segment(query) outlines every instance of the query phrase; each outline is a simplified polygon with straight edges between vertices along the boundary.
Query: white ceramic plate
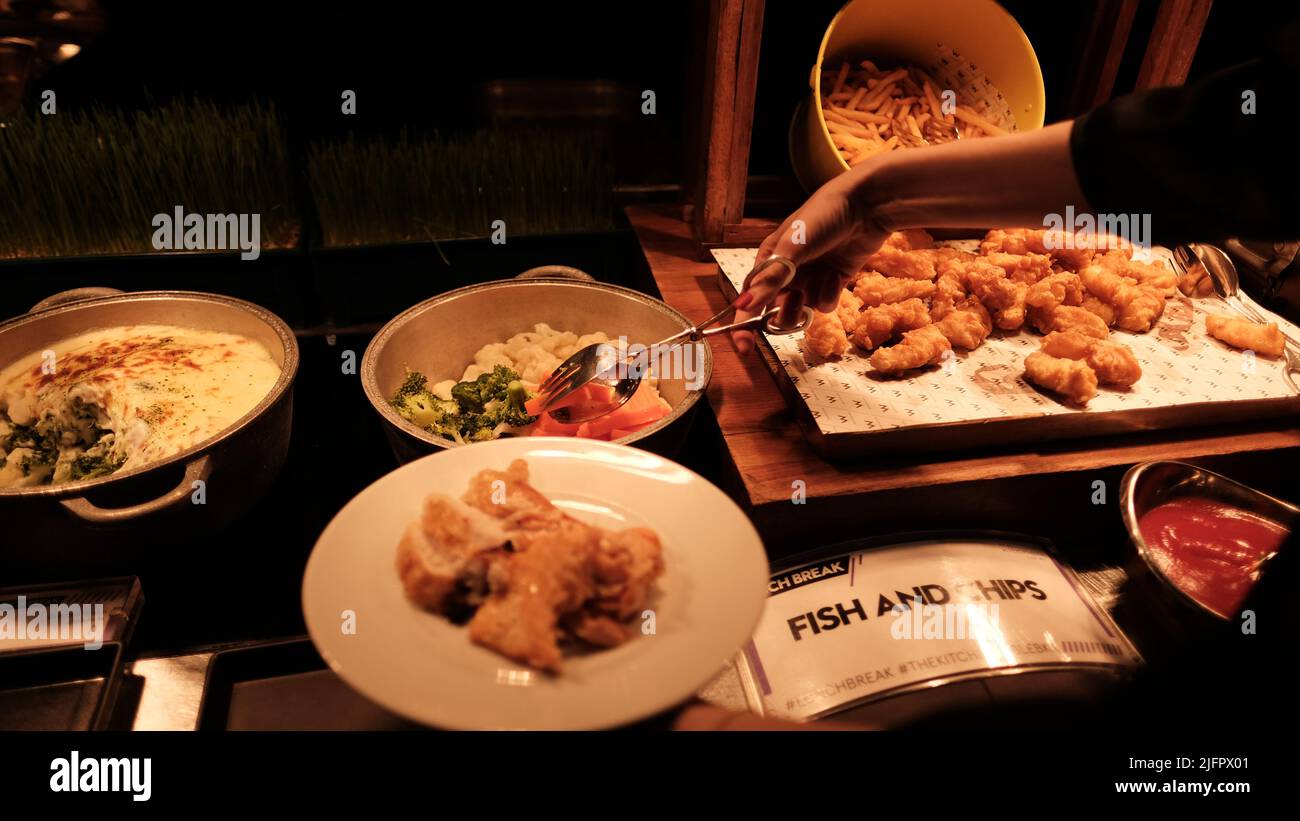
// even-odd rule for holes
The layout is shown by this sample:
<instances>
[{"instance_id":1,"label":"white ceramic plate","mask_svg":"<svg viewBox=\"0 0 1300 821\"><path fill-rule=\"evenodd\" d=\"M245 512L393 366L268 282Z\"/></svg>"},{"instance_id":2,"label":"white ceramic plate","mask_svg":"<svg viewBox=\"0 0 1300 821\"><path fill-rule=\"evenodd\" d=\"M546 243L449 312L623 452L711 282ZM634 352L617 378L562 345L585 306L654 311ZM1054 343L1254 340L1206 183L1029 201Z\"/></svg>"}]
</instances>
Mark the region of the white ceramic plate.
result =
<instances>
[{"instance_id":1,"label":"white ceramic plate","mask_svg":"<svg viewBox=\"0 0 1300 821\"><path fill-rule=\"evenodd\" d=\"M676 463L632 447L572 438L529 437L501 440L446 450L403 466L372 484L344 507L323 532L309 560L303 582L303 611L312 640L334 671L359 692L392 711L420 723L447 728L590 729L621 725L650 716L689 698L721 670L752 635L765 602L768 565L760 539L744 513L714 485ZM648 526L661 536L666 567L653 608L654 633L641 632L622 646L567 658L561 675L539 673L470 642L465 629L418 608L406 600L393 564L400 535L432 490L460 497L472 476L485 468L504 469L517 457L528 461L531 484L568 513L588 523L609 528Z\"/></svg>"}]
</instances>

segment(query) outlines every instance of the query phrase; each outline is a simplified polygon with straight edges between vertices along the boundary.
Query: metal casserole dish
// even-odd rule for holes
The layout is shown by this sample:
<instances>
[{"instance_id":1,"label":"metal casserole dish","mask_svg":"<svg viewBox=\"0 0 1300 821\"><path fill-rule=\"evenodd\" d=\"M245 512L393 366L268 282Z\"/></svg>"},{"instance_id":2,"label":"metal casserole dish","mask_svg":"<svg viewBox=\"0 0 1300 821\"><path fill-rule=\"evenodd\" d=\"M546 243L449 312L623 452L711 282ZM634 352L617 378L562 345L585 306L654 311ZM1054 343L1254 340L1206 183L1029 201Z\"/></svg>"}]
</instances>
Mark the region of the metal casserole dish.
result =
<instances>
[{"instance_id":1,"label":"metal casserole dish","mask_svg":"<svg viewBox=\"0 0 1300 821\"><path fill-rule=\"evenodd\" d=\"M260 497L281 468L288 450L292 417L292 384L300 361L296 339L287 325L271 312L242 300L206 293L175 291L116 293L108 289L83 289L45 300L28 314L0 323L0 368L29 353L93 329L162 322L170 325L243 334L265 346L281 369L278 381L254 409L216 436L162 461L84 481L37 487L0 489L0 521L4 521L5 537L0 540L0 566L6 567L5 579L129 570L160 540L182 546L189 537L235 519ZM202 505L194 501L195 482L205 482ZM87 292L106 294L86 298Z\"/></svg>"},{"instance_id":2,"label":"metal casserole dish","mask_svg":"<svg viewBox=\"0 0 1300 821\"><path fill-rule=\"evenodd\" d=\"M405 421L388 402L402 382L408 367L426 374L432 382L459 377L481 347L504 340L543 321L555 329L583 333L598 331L648 345L692 326L687 318L658 300L629 289L590 281L565 279L525 278L472 285L437 296L400 313L380 330L365 351L361 369L362 385L370 402L380 416L395 454L402 463L456 444ZM708 344L698 346L697 371L691 378L660 378L659 391L674 410L651 426L616 441L672 456L685 439L692 413L712 374L712 355Z\"/></svg>"}]
</instances>

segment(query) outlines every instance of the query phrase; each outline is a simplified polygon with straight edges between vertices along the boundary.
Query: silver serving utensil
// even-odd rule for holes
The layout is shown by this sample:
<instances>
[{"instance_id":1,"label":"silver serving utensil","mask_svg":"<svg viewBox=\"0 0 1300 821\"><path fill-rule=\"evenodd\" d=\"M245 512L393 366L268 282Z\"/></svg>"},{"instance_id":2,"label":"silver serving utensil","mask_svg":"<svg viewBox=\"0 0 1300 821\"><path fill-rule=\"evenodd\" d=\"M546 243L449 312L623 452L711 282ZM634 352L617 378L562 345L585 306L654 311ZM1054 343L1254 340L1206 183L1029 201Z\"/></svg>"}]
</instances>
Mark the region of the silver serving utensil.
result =
<instances>
[{"instance_id":1,"label":"silver serving utensil","mask_svg":"<svg viewBox=\"0 0 1300 821\"><path fill-rule=\"evenodd\" d=\"M594 419L612 412L630 400L649 370L648 361L629 367L642 353L630 356L609 343L598 343L584 347L566 359L539 387L538 396L546 397L540 412L549 412L552 418L564 424L574 424ZM773 306L763 313L745 320L711 328L735 309L729 304L709 319L651 345L645 350L648 356L658 357L675 347L690 342L697 342L708 336L761 325L770 333L787 334L802 330L812 319L812 309L805 308L796 324L789 328L782 328L774 324L781 307ZM569 407L546 410L552 405L584 386L592 383L613 389L610 405L576 417ZM793 279L795 266L788 258L774 255L753 270L752 275L774 264L783 264L787 269L782 288Z\"/></svg>"},{"instance_id":2,"label":"silver serving utensil","mask_svg":"<svg viewBox=\"0 0 1300 821\"><path fill-rule=\"evenodd\" d=\"M1193 243L1175 248L1175 258L1186 270L1195 262L1200 262L1209 276L1217 296L1238 314L1256 323L1267 323L1275 321L1241 289L1239 275L1235 265L1227 254L1216 246L1204 243ZM1284 356L1287 366L1287 374L1293 386L1300 390L1293 376L1300 373L1300 344L1286 330L1282 323L1277 323L1284 338Z\"/></svg>"}]
</instances>

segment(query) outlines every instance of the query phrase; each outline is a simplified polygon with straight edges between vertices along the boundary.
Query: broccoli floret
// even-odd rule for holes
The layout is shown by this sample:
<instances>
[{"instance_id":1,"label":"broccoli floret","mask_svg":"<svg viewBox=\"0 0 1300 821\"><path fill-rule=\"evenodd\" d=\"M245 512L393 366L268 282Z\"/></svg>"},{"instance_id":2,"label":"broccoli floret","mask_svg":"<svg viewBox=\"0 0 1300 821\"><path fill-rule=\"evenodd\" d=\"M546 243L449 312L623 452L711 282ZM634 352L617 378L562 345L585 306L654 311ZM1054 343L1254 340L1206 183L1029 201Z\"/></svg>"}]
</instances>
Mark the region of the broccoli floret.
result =
<instances>
[{"instance_id":1,"label":"broccoli floret","mask_svg":"<svg viewBox=\"0 0 1300 821\"><path fill-rule=\"evenodd\" d=\"M391 403L401 416L416 425L442 435L446 435L443 429L456 429L457 423L448 424L448 418L459 415L459 408L456 403L440 399L428 390L427 378L419 372L408 371L404 382L392 398Z\"/></svg>"},{"instance_id":2,"label":"broccoli floret","mask_svg":"<svg viewBox=\"0 0 1300 821\"><path fill-rule=\"evenodd\" d=\"M537 418L529 415L524 406L529 397L526 390L521 381L516 379L508 383L506 397L496 411L497 423L504 423L513 427L519 427L529 424Z\"/></svg>"},{"instance_id":3,"label":"broccoli floret","mask_svg":"<svg viewBox=\"0 0 1300 821\"><path fill-rule=\"evenodd\" d=\"M427 377L422 373L408 369L403 383L399 388L392 400L393 404L397 404L400 398L407 396L427 393Z\"/></svg>"},{"instance_id":4,"label":"broccoli floret","mask_svg":"<svg viewBox=\"0 0 1300 821\"><path fill-rule=\"evenodd\" d=\"M465 413L477 414L482 412L486 401L482 394L482 387L478 381L459 382L451 388L451 396Z\"/></svg>"},{"instance_id":5,"label":"broccoli floret","mask_svg":"<svg viewBox=\"0 0 1300 821\"><path fill-rule=\"evenodd\" d=\"M408 372L407 379L391 400L398 413L418 426L449 439L472 442L494 439L498 425L523 426L533 421L524 408L528 395L517 373L503 366L497 366L473 380L458 383L451 388L451 400L440 399L429 392L426 379L421 374Z\"/></svg>"}]
</instances>

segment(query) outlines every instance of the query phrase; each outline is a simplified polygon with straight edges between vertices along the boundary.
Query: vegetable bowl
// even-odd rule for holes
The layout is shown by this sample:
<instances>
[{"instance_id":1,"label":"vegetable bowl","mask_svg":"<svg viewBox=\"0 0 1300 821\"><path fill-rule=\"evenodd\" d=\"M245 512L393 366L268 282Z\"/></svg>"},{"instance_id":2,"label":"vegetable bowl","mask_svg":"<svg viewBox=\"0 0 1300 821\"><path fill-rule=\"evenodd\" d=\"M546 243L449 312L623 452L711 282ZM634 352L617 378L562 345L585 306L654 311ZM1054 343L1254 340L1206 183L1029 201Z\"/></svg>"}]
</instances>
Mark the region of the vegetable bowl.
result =
<instances>
[{"instance_id":1,"label":"vegetable bowl","mask_svg":"<svg viewBox=\"0 0 1300 821\"><path fill-rule=\"evenodd\" d=\"M380 329L363 356L361 378L368 400L379 414L397 459L403 463L434 451L504 436L536 434L586 436L635 445L669 456L676 452L684 439L695 407L712 374L712 356L707 344L697 345L677 362L684 367L665 370L643 386L658 395L633 396L624 413L579 432L579 425L563 426L549 417L531 417L524 408L529 392L563 356L520 358L505 370L507 339L536 332L538 324L569 333L568 345L623 338L630 344L648 345L691 327L690 320L658 300L630 289L589 281L558 279L514 279L479 284L441 294L404 311ZM653 402L663 402L663 411L653 413Z\"/></svg>"}]
</instances>

